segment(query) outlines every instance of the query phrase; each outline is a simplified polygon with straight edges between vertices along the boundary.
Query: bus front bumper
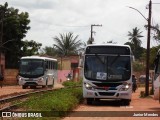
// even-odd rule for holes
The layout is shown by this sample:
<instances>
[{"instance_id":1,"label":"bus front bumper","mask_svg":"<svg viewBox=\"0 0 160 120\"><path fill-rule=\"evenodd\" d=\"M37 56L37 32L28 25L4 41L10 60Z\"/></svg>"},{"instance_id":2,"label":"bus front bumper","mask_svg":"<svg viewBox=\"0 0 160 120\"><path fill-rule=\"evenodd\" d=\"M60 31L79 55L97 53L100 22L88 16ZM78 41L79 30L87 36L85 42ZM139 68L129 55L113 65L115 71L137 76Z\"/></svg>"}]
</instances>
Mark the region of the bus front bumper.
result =
<instances>
[{"instance_id":1,"label":"bus front bumper","mask_svg":"<svg viewBox=\"0 0 160 120\"><path fill-rule=\"evenodd\" d=\"M33 86L39 86L46 85L46 82L43 80L39 79L33 80L35 79L19 79L19 85Z\"/></svg>"},{"instance_id":2,"label":"bus front bumper","mask_svg":"<svg viewBox=\"0 0 160 120\"><path fill-rule=\"evenodd\" d=\"M129 91L121 91L117 92L111 91L105 91L107 92L103 91L92 91L88 90L83 92L83 97L86 98L92 98L107 99L131 99L131 93L132 95L131 91L127 92Z\"/></svg>"}]
</instances>

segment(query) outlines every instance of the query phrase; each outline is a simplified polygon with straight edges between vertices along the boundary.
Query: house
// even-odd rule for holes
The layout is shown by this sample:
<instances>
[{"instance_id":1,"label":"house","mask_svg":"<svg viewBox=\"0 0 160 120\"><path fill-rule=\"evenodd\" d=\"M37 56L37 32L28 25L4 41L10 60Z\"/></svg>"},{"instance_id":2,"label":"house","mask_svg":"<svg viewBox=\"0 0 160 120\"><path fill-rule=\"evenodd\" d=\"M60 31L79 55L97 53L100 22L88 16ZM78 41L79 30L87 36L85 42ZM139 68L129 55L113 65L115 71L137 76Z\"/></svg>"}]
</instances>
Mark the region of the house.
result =
<instances>
[{"instance_id":1,"label":"house","mask_svg":"<svg viewBox=\"0 0 160 120\"><path fill-rule=\"evenodd\" d=\"M57 58L58 60L58 82L60 82L60 83L67 80L67 77L70 73L71 75L73 80L78 81L80 77L80 68L78 67L79 63L79 56L77 55L73 55L75 56L66 56Z\"/></svg>"}]
</instances>

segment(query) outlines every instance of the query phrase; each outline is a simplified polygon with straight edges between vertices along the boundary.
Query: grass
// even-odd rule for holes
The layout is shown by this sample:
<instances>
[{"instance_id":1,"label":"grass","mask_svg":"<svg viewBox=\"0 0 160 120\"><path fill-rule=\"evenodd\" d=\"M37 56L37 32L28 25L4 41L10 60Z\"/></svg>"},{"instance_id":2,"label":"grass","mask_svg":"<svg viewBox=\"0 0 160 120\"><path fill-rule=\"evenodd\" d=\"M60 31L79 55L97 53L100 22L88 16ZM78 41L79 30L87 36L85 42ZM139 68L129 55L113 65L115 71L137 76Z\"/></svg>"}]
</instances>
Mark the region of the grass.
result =
<instances>
[{"instance_id":1,"label":"grass","mask_svg":"<svg viewBox=\"0 0 160 120\"><path fill-rule=\"evenodd\" d=\"M82 85L82 80L81 80L77 82L72 81L74 80L71 80L63 82L63 84L65 87L69 87L80 86Z\"/></svg>"},{"instance_id":2,"label":"grass","mask_svg":"<svg viewBox=\"0 0 160 120\"><path fill-rule=\"evenodd\" d=\"M68 111L71 111L76 108L81 101L83 101L82 90L82 88L81 87L77 88L72 88L74 86L81 85L81 82L76 82L76 83L73 81L68 81L62 85L69 87L69 88L60 89L55 91L51 91L44 94L39 94L33 95L26 101L21 104L20 103L20 108L26 111L33 111L37 112L39 111L46 116L51 116L48 118L47 119L51 118L56 120L61 118L62 117L66 116L68 113ZM40 119L42 118L38 118L36 119ZM28 118L31 119L33 118ZM72 87L70 87L71 85ZM44 117L43 119L45 119Z\"/></svg>"}]
</instances>

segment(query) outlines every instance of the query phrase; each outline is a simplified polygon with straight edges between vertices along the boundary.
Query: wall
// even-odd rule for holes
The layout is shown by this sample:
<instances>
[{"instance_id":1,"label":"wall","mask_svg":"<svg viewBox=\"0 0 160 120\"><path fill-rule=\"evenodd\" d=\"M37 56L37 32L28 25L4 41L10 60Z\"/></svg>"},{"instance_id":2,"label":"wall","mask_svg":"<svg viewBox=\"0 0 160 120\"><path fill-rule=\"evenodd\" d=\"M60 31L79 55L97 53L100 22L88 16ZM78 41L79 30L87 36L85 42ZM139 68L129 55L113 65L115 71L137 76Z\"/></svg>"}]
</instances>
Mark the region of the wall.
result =
<instances>
[{"instance_id":1,"label":"wall","mask_svg":"<svg viewBox=\"0 0 160 120\"><path fill-rule=\"evenodd\" d=\"M4 76L4 82L3 83L7 85L13 85L17 84L17 79L16 78L18 74L18 69L5 69Z\"/></svg>"},{"instance_id":2,"label":"wall","mask_svg":"<svg viewBox=\"0 0 160 120\"><path fill-rule=\"evenodd\" d=\"M61 83L67 80L66 76L69 75L67 74L71 72L71 70L58 70L58 78L57 82L60 83Z\"/></svg>"}]
</instances>

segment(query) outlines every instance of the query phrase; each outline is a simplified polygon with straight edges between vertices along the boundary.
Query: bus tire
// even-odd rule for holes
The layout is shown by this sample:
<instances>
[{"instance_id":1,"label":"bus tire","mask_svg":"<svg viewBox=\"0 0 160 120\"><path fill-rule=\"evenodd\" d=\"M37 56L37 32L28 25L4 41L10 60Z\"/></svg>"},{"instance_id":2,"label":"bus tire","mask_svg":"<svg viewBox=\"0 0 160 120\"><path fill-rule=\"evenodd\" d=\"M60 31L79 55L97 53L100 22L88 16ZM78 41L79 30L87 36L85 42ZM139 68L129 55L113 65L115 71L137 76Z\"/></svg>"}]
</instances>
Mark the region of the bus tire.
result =
<instances>
[{"instance_id":1,"label":"bus tire","mask_svg":"<svg viewBox=\"0 0 160 120\"><path fill-rule=\"evenodd\" d=\"M53 88L53 83L52 85L48 85L49 88Z\"/></svg>"},{"instance_id":2,"label":"bus tire","mask_svg":"<svg viewBox=\"0 0 160 120\"><path fill-rule=\"evenodd\" d=\"M123 99L121 100L122 104L122 105L129 106L131 101L130 99Z\"/></svg>"},{"instance_id":3,"label":"bus tire","mask_svg":"<svg viewBox=\"0 0 160 120\"><path fill-rule=\"evenodd\" d=\"M87 98L86 100L88 105L91 105L93 101L93 98Z\"/></svg>"},{"instance_id":4,"label":"bus tire","mask_svg":"<svg viewBox=\"0 0 160 120\"><path fill-rule=\"evenodd\" d=\"M45 87L48 88L48 80L47 78Z\"/></svg>"},{"instance_id":5,"label":"bus tire","mask_svg":"<svg viewBox=\"0 0 160 120\"><path fill-rule=\"evenodd\" d=\"M30 86L31 89L36 89L36 86Z\"/></svg>"},{"instance_id":6,"label":"bus tire","mask_svg":"<svg viewBox=\"0 0 160 120\"><path fill-rule=\"evenodd\" d=\"M54 86L54 78L53 81L53 85L52 83L51 88L55 87Z\"/></svg>"},{"instance_id":7,"label":"bus tire","mask_svg":"<svg viewBox=\"0 0 160 120\"><path fill-rule=\"evenodd\" d=\"M22 89L26 89L27 87L28 86L22 85Z\"/></svg>"}]
</instances>

